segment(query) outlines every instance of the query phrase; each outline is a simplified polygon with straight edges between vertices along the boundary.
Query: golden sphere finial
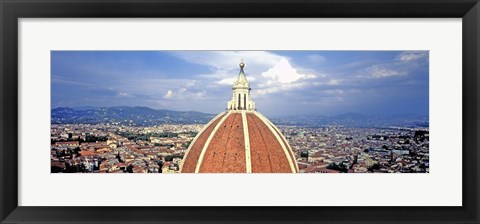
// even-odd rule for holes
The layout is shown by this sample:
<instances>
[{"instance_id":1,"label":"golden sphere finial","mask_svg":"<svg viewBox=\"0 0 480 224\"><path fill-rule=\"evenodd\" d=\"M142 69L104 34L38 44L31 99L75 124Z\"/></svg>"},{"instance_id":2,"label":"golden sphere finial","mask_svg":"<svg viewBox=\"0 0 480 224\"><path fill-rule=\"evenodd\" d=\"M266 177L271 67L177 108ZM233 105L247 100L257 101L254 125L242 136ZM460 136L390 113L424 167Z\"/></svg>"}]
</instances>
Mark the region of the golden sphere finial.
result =
<instances>
[{"instance_id":1,"label":"golden sphere finial","mask_svg":"<svg viewBox=\"0 0 480 224\"><path fill-rule=\"evenodd\" d=\"M246 65L245 64L243 59L241 59L240 65L239 63L240 68L242 68Z\"/></svg>"}]
</instances>

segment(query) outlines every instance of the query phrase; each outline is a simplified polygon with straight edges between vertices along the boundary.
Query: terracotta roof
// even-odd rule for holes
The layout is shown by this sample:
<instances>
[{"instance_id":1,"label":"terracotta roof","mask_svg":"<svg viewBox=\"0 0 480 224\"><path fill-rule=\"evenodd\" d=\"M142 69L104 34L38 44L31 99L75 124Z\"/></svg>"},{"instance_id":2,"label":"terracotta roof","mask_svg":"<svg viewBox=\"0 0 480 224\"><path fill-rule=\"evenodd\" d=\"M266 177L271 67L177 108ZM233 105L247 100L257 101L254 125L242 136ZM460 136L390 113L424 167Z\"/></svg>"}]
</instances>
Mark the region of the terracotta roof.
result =
<instances>
[{"instance_id":1,"label":"terracotta roof","mask_svg":"<svg viewBox=\"0 0 480 224\"><path fill-rule=\"evenodd\" d=\"M204 129L203 132L198 133L196 137L195 144L191 144L187 153L185 157L187 158L188 156L188 161L187 159L185 160L182 168L182 172L188 173L192 173L195 172L196 165L203 147L207 140L210 135L215 127L222 118L222 117L226 115L223 115L218 117L212 122L211 120L211 124Z\"/></svg>"},{"instance_id":2,"label":"terracotta roof","mask_svg":"<svg viewBox=\"0 0 480 224\"><path fill-rule=\"evenodd\" d=\"M307 173L312 173L324 171L328 165L328 163L319 163L321 164L311 165L304 169L304 172Z\"/></svg>"},{"instance_id":3,"label":"terracotta roof","mask_svg":"<svg viewBox=\"0 0 480 224\"><path fill-rule=\"evenodd\" d=\"M323 168L318 170L321 172L324 173L340 173L340 171L330 169L326 168Z\"/></svg>"},{"instance_id":4,"label":"terracotta roof","mask_svg":"<svg viewBox=\"0 0 480 224\"><path fill-rule=\"evenodd\" d=\"M247 118L249 129L251 148L252 168L252 172L257 173L262 173L283 172L281 173L291 172L290 164L289 164L281 145L274 135L265 124L261 121L259 117L254 114L248 114Z\"/></svg>"},{"instance_id":5,"label":"terracotta roof","mask_svg":"<svg viewBox=\"0 0 480 224\"><path fill-rule=\"evenodd\" d=\"M79 141L68 141L66 142L56 142L55 145L79 145Z\"/></svg>"},{"instance_id":6,"label":"terracotta roof","mask_svg":"<svg viewBox=\"0 0 480 224\"><path fill-rule=\"evenodd\" d=\"M95 155L95 152L93 151L80 150L82 151L80 152L82 156L91 156Z\"/></svg>"},{"instance_id":7,"label":"terracotta roof","mask_svg":"<svg viewBox=\"0 0 480 224\"><path fill-rule=\"evenodd\" d=\"M232 173L245 172L245 144L243 130L242 118L240 113L235 113L228 116L224 122L220 126L216 133L213 137L207 149L203 158L203 161L200 167L200 172L204 172L208 173L215 172L221 172Z\"/></svg>"},{"instance_id":8,"label":"terracotta roof","mask_svg":"<svg viewBox=\"0 0 480 224\"><path fill-rule=\"evenodd\" d=\"M248 111L230 111L225 115L221 115L216 118L202 131L198 135L194 141L190 146L184 159L184 163L181 172L184 173L194 173L198 164L198 172L203 173L243 173L247 172L260 173L285 173L298 172L295 158L290 146L285 140L282 134L262 115L256 112ZM247 164L247 155L248 153L244 133L248 132L250 158ZM245 120L248 127L244 127ZM206 148L204 144L208 144Z\"/></svg>"}]
</instances>

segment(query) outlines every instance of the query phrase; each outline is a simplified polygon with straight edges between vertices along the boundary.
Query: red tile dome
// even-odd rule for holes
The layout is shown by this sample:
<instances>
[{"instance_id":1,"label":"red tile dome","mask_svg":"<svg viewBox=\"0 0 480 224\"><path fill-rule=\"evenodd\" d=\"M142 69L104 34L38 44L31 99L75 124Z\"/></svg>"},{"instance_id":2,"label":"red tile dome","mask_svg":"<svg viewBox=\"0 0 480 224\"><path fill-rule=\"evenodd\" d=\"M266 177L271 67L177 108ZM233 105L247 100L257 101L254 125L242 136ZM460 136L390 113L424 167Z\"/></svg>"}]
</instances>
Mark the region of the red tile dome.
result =
<instances>
[{"instance_id":1,"label":"red tile dome","mask_svg":"<svg viewBox=\"0 0 480 224\"><path fill-rule=\"evenodd\" d=\"M209 122L196 137L190 146L185 156L183 166L181 170L182 173L294 173L298 172L298 167L293 153L287 141L274 124L269 121L266 117L255 111L238 111L230 110L220 114Z\"/></svg>"}]
</instances>

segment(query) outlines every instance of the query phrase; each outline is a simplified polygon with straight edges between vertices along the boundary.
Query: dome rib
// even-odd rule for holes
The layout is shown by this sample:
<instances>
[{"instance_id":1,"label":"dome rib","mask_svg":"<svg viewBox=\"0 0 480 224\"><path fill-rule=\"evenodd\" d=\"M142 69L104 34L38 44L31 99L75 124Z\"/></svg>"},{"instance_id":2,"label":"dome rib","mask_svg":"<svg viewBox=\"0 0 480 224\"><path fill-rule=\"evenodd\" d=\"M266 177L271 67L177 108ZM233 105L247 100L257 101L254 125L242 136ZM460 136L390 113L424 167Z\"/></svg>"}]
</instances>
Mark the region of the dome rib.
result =
<instances>
[{"instance_id":1,"label":"dome rib","mask_svg":"<svg viewBox=\"0 0 480 224\"><path fill-rule=\"evenodd\" d=\"M288 154L293 162L292 161L291 165L293 164L295 171L297 172L299 171L298 167L298 163L297 165L296 160L293 154L293 152L290 147L286 142L286 139L281 135L279 130L276 127L272 126L276 132L280 137L283 143L286 146Z\"/></svg>"},{"instance_id":2,"label":"dome rib","mask_svg":"<svg viewBox=\"0 0 480 224\"><path fill-rule=\"evenodd\" d=\"M246 173L245 160L245 147L243 125L241 114L237 112L231 112L215 133L204 155L202 163L200 166L199 172L204 173L220 172L227 173Z\"/></svg>"},{"instance_id":3,"label":"dome rib","mask_svg":"<svg viewBox=\"0 0 480 224\"><path fill-rule=\"evenodd\" d=\"M230 112L228 116L225 120L219 127L216 133L212 134L213 135L209 145L205 152L202 162L200 166L199 172L214 172L220 170L223 164L221 163L219 164L217 160L223 161L225 157L226 153L226 146L228 142L229 137L231 130L227 128L233 125L232 115ZM222 145L221 143L219 146L219 140L227 141L227 143ZM211 166L205 166L209 164Z\"/></svg>"},{"instance_id":4,"label":"dome rib","mask_svg":"<svg viewBox=\"0 0 480 224\"><path fill-rule=\"evenodd\" d=\"M202 129L196 136L189 146L189 147L184 157L184 163L181 167L181 172L186 173L195 173L196 163L199 157L205 143L212 132L214 128L224 115L225 117L228 112L222 112L215 117L206 125Z\"/></svg>"},{"instance_id":5,"label":"dome rib","mask_svg":"<svg viewBox=\"0 0 480 224\"><path fill-rule=\"evenodd\" d=\"M279 135L277 131L273 129L269 120L261 114L257 112L253 112L257 114L257 115L264 124L269 128L270 132L274 134L275 138L276 138L278 143L280 143L281 146L291 168L292 172L296 172L296 168L290 156L289 149L287 149L286 145L282 138Z\"/></svg>"},{"instance_id":6,"label":"dome rib","mask_svg":"<svg viewBox=\"0 0 480 224\"><path fill-rule=\"evenodd\" d=\"M285 137L280 131L270 120L265 117L267 119L265 119L276 132L281 139L284 144L287 148L288 153L293 162L293 164L295 168L296 172L299 172L298 164L297 163L294 155L290 145L288 143ZM260 114L262 113L258 112L256 112Z\"/></svg>"},{"instance_id":7,"label":"dome rib","mask_svg":"<svg viewBox=\"0 0 480 224\"><path fill-rule=\"evenodd\" d=\"M241 112L242 118L244 135L245 147L245 155L246 169L246 173L252 173L251 156L250 146L249 129L248 123L245 110Z\"/></svg>"},{"instance_id":8,"label":"dome rib","mask_svg":"<svg viewBox=\"0 0 480 224\"><path fill-rule=\"evenodd\" d=\"M253 114L247 114L247 118L249 126L248 125L250 137L251 151L252 157L251 155L252 172L255 173L263 172L266 173L272 173L272 164L269 153L267 149L267 145L263 135L260 128L259 128L257 123Z\"/></svg>"},{"instance_id":9,"label":"dome rib","mask_svg":"<svg viewBox=\"0 0 480 224\"><path fill-rule=\"evenodd\" d=\"M222 162L223 172L226 173L246 173L245 154L245 142L244 138L243 125L241 113L232 113L233 125L231 128L229 135L229 139L226 146L226 154Z\"/></svg>"},{"instance_id":10,"label":"dome rib","mask_svg":"<svg viewBox=\"0 0 480 224\"><path fill-rule=\"evenodd\" d=\"M231 111L228 111L226 115L222 117L218 123L217 123L203 146L202 150L198 159L198 161L196 164L195 173L198 173L201 165L203 161L203 158L208 147L212 139L215 135L217 131L219 128L229 116L231 113Z\"/></svg>"}]
</instances>

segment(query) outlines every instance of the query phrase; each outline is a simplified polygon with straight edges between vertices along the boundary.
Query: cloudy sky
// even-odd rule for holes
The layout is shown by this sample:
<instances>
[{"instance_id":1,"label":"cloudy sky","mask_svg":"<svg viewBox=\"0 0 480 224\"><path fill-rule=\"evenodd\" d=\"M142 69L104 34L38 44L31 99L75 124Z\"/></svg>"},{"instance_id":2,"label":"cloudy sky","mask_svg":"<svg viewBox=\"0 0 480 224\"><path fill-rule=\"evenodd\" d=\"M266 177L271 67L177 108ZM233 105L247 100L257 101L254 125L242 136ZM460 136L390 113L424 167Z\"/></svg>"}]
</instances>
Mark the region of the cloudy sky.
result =
<instances>
[{"instance_id":1,"label":"cloudy sky","mask_svg":"<svg viewBox=\"0 0 480 224\"><path fill-rule=\"evenodd\" d=\"M429 84L428 51L51 51L52 108L94 106L100 107L115 106L146 106L151 108L218 113L225 109L231 97L231 89L234 79L238 76L240 59L245 59L245 71L252 87L251 95L257 106L257 110L269 116L310 115L333 115L345 113L384 114L428 114Z\"/></svg>"}]
</instances>

